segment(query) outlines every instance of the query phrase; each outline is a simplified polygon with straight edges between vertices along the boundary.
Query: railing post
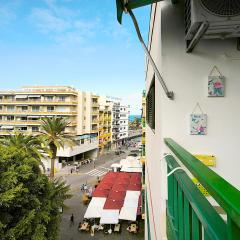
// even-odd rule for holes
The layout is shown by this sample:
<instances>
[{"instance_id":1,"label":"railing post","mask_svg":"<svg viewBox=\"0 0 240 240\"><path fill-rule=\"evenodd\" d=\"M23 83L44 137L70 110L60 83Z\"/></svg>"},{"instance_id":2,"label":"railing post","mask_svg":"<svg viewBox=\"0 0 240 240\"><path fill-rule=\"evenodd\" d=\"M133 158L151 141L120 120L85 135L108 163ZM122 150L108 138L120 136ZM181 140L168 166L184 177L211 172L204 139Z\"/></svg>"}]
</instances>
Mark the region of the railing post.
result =
<instances>
[{"instance_id":1,"label":"railing post","mask_svg":"<svg viewBox=\"0 0 240 240\"><path fill-rule=\"evenodd\" d=\"M240 238L240 229L236 224L234 221L233 222L230 216L227 216L227 226L228 236L228 240L239 240Z\"/></svg>"}]
</instances>

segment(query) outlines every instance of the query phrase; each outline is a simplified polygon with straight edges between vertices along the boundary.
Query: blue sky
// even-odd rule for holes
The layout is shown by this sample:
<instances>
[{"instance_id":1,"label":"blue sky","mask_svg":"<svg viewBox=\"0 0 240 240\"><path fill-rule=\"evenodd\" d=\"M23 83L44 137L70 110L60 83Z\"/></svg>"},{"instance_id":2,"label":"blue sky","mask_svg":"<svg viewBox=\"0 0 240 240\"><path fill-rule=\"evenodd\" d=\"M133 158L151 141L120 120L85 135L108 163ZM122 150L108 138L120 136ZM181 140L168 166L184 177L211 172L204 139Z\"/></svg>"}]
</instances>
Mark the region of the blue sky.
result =
<instances>
[{"instance_id":1,"label":"blue sky","mask_svg":"<svg viewBox=\"0 0 240 240\"><path fill-rule=\"evenodd\" d=\"M115 0L4 0L0 0L0 89L14 89L26 85L70 85L82 90L113 96L121 97L125 102L131 105L132 114L140 113L141 103L141 92L144 87L144 54L129 16L123 15L123 24L119 25L116 19L116 13ZM150 6L135 10L143 36L147 39L149 20Z\"/></svg>"}]
</instances>

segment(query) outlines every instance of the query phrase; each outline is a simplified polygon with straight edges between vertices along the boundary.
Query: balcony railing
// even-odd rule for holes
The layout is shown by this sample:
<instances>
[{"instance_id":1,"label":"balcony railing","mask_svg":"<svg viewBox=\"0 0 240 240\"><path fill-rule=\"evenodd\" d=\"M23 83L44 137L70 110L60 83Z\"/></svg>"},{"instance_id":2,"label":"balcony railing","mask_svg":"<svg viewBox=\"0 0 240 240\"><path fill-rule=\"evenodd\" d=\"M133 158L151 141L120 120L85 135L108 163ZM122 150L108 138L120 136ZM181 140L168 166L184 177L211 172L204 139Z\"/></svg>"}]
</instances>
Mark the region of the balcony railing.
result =
<instances>
[{"instance_id":1,"label":"balcony railing","mask_svg":"<svg viewBox=\"0 0 240 240\"><path fill-rule=\"evenodd\" d=\"M181 162L198 180L203 186L218 203L227 215L227 223L199 190L184 170L180 166L173 156L166 156L167 166L169 175L168 180L168 192L167 215L167 234L169 239L194 239L198 240L202 239L207 240L211 239L226 240L235 240L240 239L240 192L238 190L192 155L173 140L169 138L165 139L165 143Z\"/></svg>"},{"instance_id":2,"label":"balcony railing","mask_svg":"<svg viewBox=\"0 0 240 240\"><path fill-rule=\"evenodd\" d=\"M44 99L46 100L38 99L33 100L31 99L26 100L22 99L21 100L9 99L0 99L0 105L1 103L8 104L12 104L16 105L19 104L36 105L44 104L57 105L76 105L77 103L77 101L73 100L56 100Z\"/></svg>"},{"instance_id":3,"label":"balcony railing","mask_svg":"<svg viewBox=\"0 0 240 240\"><path fill-rule=\"evenodd\" d=\"M36 115L76 115L77 113L77 111L60 112L59 112L55 110L41 111L43 110L36 112L38 111L21 111L17 110L12 112L4 111L0 111L0 114L3 115L29 115L27 114Z\"/></svg>"}]
</instances>

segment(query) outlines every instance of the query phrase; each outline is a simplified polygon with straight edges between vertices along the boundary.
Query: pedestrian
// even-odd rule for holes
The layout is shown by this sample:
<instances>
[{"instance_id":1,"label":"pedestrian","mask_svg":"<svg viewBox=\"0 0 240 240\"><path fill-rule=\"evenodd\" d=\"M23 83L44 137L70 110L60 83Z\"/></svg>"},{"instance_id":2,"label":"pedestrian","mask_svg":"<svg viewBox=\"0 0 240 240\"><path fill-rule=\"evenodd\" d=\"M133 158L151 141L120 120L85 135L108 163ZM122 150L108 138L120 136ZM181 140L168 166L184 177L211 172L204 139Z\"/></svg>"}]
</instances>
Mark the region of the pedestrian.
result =
<instances>
[{"instance_id":1,"label":"pedestrian","mask_svg":"<svg viewBox=\"0 0 240 240\"><path fill-rule=\"evenodd\" d=\"M74 225L74 217L73 212L70 218L70 226L73 225Z\"/></svg>"},{"instance_id":2,"label":"pedestrian","mask_svg":"<svg viewBox=\"0 0 240 240\"><path fill-rule=\"evenodd\" d=\"M71 167L71 175L73 171L73 170Z\"/></svg>"}]
</instances>

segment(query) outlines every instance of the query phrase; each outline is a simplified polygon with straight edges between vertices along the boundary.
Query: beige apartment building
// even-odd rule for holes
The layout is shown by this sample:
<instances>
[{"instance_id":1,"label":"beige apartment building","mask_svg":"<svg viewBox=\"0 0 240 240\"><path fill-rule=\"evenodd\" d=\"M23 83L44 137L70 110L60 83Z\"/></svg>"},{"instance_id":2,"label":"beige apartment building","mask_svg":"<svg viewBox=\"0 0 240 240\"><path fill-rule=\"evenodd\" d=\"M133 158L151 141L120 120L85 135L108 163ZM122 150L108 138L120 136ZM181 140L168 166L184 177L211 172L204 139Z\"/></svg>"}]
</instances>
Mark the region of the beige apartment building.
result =
<instances>
[{"instance_id":1,"label":"beige apartment building","mask_svg":"<svg viewBox=\"0 0 240 240\"><path fill-rule=\"evenodd\" d=\"M57 154L60 163L64 160L79 160L89 158L96 158L99 150L100 154L105 149L111 148L113 140L112 138L113 124L114 119L113 114L113 107L115 103L107 97L93 94L94 93L80 91L72 87L66 86L31 86L16 90L0 91L0 136L12 134L16 131L20 131L29 134L38 134L39 132L42 118L55 116L68 118L69 124L65 131L75 136L79 144L74 147L65 146L65 149L59 149ZM62 168L60 164L57 168ZM48 164L46 160L46 168Z\"/></svg>"},{"instance_id":2,"label":"beige apartment building","mask_svg":"<svg viewBox=\"0 0 240 240\"><path fill-rule=\"evenodd\" d=\"M69 125L65 131L75 136L79 142L78 146L71 148L65 147L64 149L60 149L57 154L60 160L67 159L72 159L93 158L97 156L98 144L98 127L99 111L98 96L91 93L79 91L71 87L65 86L33 86L29 87L24 87L19 90L0 91L0 135L7 135L13 133L16 131L21 131L27 134L36 134L39 132L42 118L47 117L52 117L56 116L61 117L67 117L69 120Z\"/></svg>"}]
</instances>

